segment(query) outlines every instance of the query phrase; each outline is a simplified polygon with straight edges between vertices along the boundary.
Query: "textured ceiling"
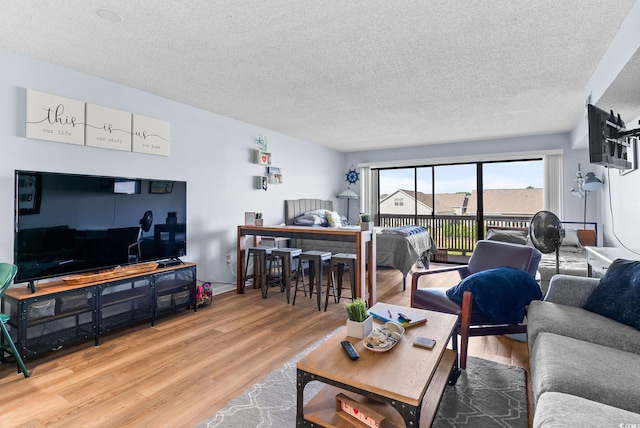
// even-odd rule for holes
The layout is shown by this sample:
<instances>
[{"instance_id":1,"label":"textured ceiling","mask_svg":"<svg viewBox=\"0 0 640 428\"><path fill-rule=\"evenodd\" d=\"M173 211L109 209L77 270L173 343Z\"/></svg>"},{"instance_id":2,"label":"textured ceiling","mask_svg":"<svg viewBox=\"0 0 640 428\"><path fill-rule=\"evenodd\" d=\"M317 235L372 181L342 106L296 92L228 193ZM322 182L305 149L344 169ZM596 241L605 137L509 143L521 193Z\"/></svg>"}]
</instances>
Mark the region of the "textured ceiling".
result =
<instances>
[{"instance_id":1,"label":"textured ceiling","mask_svg":"<svg viewBox=\"0 0 640 428\"><path fill-rule=\"evenodd\" d=\"M56 0L0 0L0 47L100 77L193 106L347 152L353 151L569 131L584 110L583 90L635 0L513 0L417 1L189 0ZM123 15L124 21L116 23L101 19L95 11L105 8Z\"/></svg>"},{"instance_id":2,"label":"textured ceiling","mask_svg":"<svg viewBox=\"0 0 640 428\"><path fill-rule=\"evenodd\" d=\"M627 63L614 82L605 92L595 104L606 111L613 110L615 114L619 114L626 122L626 129L633 129L640 128L640 123L630 122L635 118L637 118L640 114L640 52L637 51Z\"/></svg>"}]
</instances>

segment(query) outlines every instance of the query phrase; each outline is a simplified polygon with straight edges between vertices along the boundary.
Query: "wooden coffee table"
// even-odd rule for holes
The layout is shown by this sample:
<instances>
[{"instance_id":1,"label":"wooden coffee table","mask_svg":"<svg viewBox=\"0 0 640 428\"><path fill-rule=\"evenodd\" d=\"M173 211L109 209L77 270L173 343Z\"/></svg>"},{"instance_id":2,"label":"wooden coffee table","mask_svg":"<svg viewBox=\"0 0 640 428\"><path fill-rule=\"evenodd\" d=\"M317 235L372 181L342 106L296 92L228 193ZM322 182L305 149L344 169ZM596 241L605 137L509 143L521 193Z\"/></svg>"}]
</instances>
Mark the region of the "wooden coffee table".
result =
<instances>
[{"instance_id":1,"label":"wooden coffee table","mask_svg":"<svg viewBox=\"0 0 640 428\"><path fill-rule=\"evenodd\" d=\"M424 314L429 318L427 323L409 327L402 338L393 349L382 353L367 350L362 340L346 336L346 329L340 330L316 349L297 362L297 426L316 426L337 427L366 426L351 424L336 412L336 395L340 393L385 417L385 427L429 427L432 422L457 358L456 352L446 348L457 322L457 316L405 307L409 311ZM326 385L307 405L303 405L304 390L309 381L320 381ZM413 346L414 337L425 336L436 340L435 348L429 350ZM343 340L349 340L361 357L354 361L349 359L339 343ZM381 326L382 322L374 321L374 328Z\"/></svg>"}]
</instances>

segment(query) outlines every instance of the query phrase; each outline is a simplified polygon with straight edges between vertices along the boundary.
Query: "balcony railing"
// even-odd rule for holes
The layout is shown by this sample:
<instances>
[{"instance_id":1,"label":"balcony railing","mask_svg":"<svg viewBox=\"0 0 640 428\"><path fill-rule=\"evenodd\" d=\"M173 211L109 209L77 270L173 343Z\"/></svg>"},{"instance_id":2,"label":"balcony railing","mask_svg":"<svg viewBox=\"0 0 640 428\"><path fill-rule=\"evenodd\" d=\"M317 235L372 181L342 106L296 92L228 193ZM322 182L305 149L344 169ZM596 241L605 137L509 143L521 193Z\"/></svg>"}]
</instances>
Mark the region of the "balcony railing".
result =
<instances>
[{"instance_id":1,"label":"balcony railing","mask_svg":"<svg viewBox=\"0 0 640 428\"><path fill-rule=\"evenodd\" d=\"M458 253L463 256L467 256L472 253L477 239L477 227L476 216L456 215L417 215L417 225L425 227L429 230L438 248L445 249L450 253ZM511 228L528 228L532 216L515 216L489 215L484 217L485 232L490 227ZM396 227L416 224L416 218L413 216L393 214L379 214L379 225L383 227Z\"/></svg>"}]
</instances>

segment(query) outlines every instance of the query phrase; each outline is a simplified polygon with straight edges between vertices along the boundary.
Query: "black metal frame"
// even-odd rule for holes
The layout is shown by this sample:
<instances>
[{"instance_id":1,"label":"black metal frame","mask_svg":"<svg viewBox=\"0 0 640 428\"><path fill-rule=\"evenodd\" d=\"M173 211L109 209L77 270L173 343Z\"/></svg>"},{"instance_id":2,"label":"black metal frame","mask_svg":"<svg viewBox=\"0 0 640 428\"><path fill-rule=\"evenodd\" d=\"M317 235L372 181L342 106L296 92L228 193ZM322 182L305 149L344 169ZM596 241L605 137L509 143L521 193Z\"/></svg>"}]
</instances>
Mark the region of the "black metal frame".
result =
<instances>
[{"instance_id":1,"label":"black metal frame","mask_svg":"<svg viewBox=\"0 0 640 428\"><path fill-rule=\"evenodd\" d=\"M107 333L147 320L154 326L156 317L185 308L191 307L197 312L196 297L196 265L178 266L157 272L147 273L125 279L117 279L79 288L17 300L5 294L2 299L2 311L8 301L11 306L11 319L6 323L14 332L16 348L23 359L36 356L56 348L93 339L95 346L99 346L99 338ZM32 327L67 318L75 316L75 326L58 330L52 334L28 338L27 330ZM36 301L56 299L55 315L29 320L28 308ZM131 311L126 313L121 322L115 322L108 325L103 324L103 309L123 303L131 303ZM187 291L191 292L188 301L170 306L164 309L158 309L157 297ZM61 298L84 292L88 297L87 306L62 311L60 306ZM115 293L105 293L108 289L131 284L130 289ZM161 279L172 274L180 275L181 271L190 273L184 278L165 280ZM91 322L85 322L81 317L85 314L91 314ZM139 286L139 281L147 281L146 285Z\"/></svg>"},{"instance_id":2,"label":"black metal frame","mask_svg":"<svg viewBox=\"0 0 640 428\"><path fill-rule=\"evenodd\" d=\"M388 404L398 411L402 417L407 427L419 427L421 415L422 401L417 407L404 402L367 391L318 375L296 368L297 374L296 390L297 399L296 422L296 427L316 427L318 425L304 418L304 390L307 384L312 381L316 381L358 394L374 400ZM455 385L461 373L458 362L458 356L457 333L454 332L451 338L453 342L453 348L456 353L453 366L450 373L448 383L450 385Z\"/></svg>"}]
</instances>

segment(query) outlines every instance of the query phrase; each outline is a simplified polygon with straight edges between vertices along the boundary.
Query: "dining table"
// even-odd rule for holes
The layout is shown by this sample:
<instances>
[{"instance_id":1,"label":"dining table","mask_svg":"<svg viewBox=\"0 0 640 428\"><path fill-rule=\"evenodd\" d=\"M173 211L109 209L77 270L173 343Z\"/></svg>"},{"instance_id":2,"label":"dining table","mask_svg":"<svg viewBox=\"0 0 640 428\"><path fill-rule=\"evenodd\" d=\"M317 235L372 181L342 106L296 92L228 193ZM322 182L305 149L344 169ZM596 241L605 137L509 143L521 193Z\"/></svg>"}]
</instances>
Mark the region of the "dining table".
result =
<instances>
[{"instance_id":1,"label":"dining table","mask_svg":"<svg viewBox=\"0 0 640 428\"><path fill-rule=\"evenodd\" d=\"M269 226L239 225L237 229L237 293L242 295L245 291L245 280L244 275L246 259L246 237L251 236L257 237L256 242L262 237L269 237L309 239L349 242L355 243L356 265L356 296L368 302L369 308L376 303L376 233L371 230L363 230L359 227L340 227L336 228L326 227L291 226L281 225Z\"/></svg>"}]
</instances>

